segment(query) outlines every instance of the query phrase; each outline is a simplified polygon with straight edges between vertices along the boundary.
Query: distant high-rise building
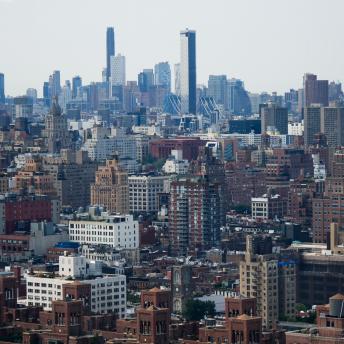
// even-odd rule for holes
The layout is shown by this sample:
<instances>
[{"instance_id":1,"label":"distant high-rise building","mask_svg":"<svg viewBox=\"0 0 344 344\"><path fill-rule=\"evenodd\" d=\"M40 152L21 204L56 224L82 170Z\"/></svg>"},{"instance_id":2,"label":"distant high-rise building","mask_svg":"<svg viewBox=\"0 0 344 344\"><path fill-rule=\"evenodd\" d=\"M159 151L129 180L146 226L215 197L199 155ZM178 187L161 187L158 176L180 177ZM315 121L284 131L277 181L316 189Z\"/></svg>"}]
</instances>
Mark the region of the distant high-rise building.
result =
<instances>
[{"instance_id":1,"label":"distant high-rise building","mask_svg":"<svg viewBox=\"0 0 344 344\"><path fill-rule=\"evenodd\" d=\"M44 82L43 87L43 98L45 106L49 107L51 103L51 95L49 82Z\"/></svg>"},{"instance_id":2,"label":"distant high-rise building","mask_svg":"<svg viewBox=\"0 0 344 344\"><path fill-rule=\"evenodd\" d=\"M153 85L154 83L154 74L153 69L144 69L138 76L138 84L140 92L148 92Z\"/></svg>"},{"instance_id":3,"label":"distant high-rise building","mask_svg":"<svg viewBox=\"0 0 344 344\"><path fill-rule=\"evenodd\" d=\"M125 56L119 54L116 56L112 56L111 59L111 84L114 85L119 86L117 85L125 86L126 82L126 65Z\"/></svg>"},{"instance_id":4,"label":"distant high-rise building","mask_svg":"<svg viewBox=\"0 0 344 344\"><path fill-rule=\"evenodd\" d=\"M269 129L276 130L281 134L288 134L288 109L283 107L278 106L274 103L263 104L265 105L261 109L261 129L262 133L266 133Z\"/></svg>"},{"instance_id":5,"label":"distant high-rise building","mask_svg":"<svg viewBox=\"0 0 344 344\"><path fill-rule=\"evenodd\" d=\"M0 103L5 103L5 89L4 78L4 74L2 73L0 73Z\"/></svg>"},{"instance_id":6,"label":"distant high-rise building","mask_svg":"<svg viewBox=\"0 0 344 344\"><path fill-rule=\"evenodd\" d=\"M293 89L290 89L290 91L285 93L284 97L284 101L287 108L289 112L296 113L298 110L298 91Z\"/></svg>"},{"instance_id":7,"label":"distant high-rise building","mask_svg":"<svg viewBox=\"0 0 344 344\"><path fill-rule=\"evenodd\" d=\"M33 103L35 103L37 99L37 90L33 88L28 88L26 92L26 96L29 97L33 100Z\"/></svg>"},{"instance_id":8,"label":"distant high-rise building","mask_svg":"<svg viewBox=\"0 0 344 344\"><path fill-rule=\"evenodd\" d=\"M187 30L181 31L180 36L181 40L180 73L180 84L181 106L181 113L189 113L196 114L196 49L196 31Z\"/></svg>"},{"instance_id":9,"label":"distant high-rise building","mask_svg":"<svg viewBox=\"0 0 344 344\"><path fill-rule=\"evenodd\" d=\"M72 80L72 97L75 98L78 96L78 91L81 86L82 88L82 78L79 76L74 76Z\"/></svg>"},{"instance_id":10,"label":"distant high-rise building","mask_svg":"<svg viewBox=\"0 0 344 344\"><path fill-rule=\"evenodd\" d=\"M321 124L320 120L321 116L321 107L317 105L312 105L314 106L305 107L303 111L304 115L304 142L305 146L307 146L315 144L316 140L315 135L320 133L321 131Z\"/></svg>"},{"instance_id":11,"label":"distant high-rise building","mask_svg":"<svg viewBox=\"0 0 344 344\"><path fill-rule=\"evenodd\" d=\"M54 71L52 75L49 76L49 81L50 95L51 99L59 96L61 89L60 75L60 71Z\"/></svg>"},{"instance_id":12,"label":"distant high-rise building","mask_svg":"<svg viewBox=\"0 0 344 344\"><path fill-rule=\"evenodd\" d=\"M174 65L174 70L175 86L175 94L178 96L180 96L180 63L178 63Z\"/></svg>"},{"instance_id":13,"label":"distant high-rise building","mask_svg":"<svg viewBox=\"0 0 344 344\"><path fill-rule=\"evenodd\" d=\"M161 63L156 64L154 68L155 86L160 86L166 88L170 93L171 89L171 70L170 66L168 62L159 62Z\"/></svg>"},{"instance_id":14,"label":"distant high-rise building","mask_svg":"<svg viewBox=\"0 0 344 344\"><path fill-rule=\"evenodd\" d=\"M59 102L64 112L65 110L66 112L67 105L72 99L72 92L70 82L69 80L66 80L65 84L62 89L60 93L60 97Z\"/></svg>"},{"instance_id":15,"label":"distant high-rise building","mask_svg":"<svg viewBox=\"0 0 344 344\"><path fill-rule=\"evenodd\" d=\"M339 83L337 83L333 81L329 83L329 86L328 91L329 101L336 101L340 99L340 98L343 94L342 88L342 84L338 82Z\"/></svg>"},{"instance_id":16,"label":"distant high-rise building","mask_svg":"<svg viewBox=\"0 0 344 344\"><path fill-rule=\"evenodd\" d=\"M319 104L322 106L328 106L328 80L318 80L316 75L308 73L304 75L303 85L304 83L304 106L307 107L313 104Z\"/></svg>"},{"instance_id":17,"label":"distant high-rise building","mask_svg":"<svg viewBox=\"0 0 344 344\"><path fill-rule=\"evenodd\" d=\"M236 79L229 79L227 85L227 104L225 104L225 108L229 110L230 113L237 115L251 115L251 105L250 98L246 90L245 90L243 81Z\"/></svg>"},{"instance_id":18,"label":"distant high-rise building","mask_svg":"<svg viewBox=\"0 0 344 344\"><path fill-rule=\"evenodd\" d=\"M303 110L305 102L304 89L302 88L300 89L298 89L298 104L297 109L299 114L300 113L301 115L302 111L302 108Z\"/></svg>"},{"instance_id":19,"label":"distant high-rise building","mask_svg":"<svg viewBox=\"0 0 344 344\"><path fill-rule=\"evenodd\" d=\"M320 122L321 131L326 137L328 147L339 147L344 145L344 107L321 107Z\"/></svg>"},{"instance_id":20,"label":"distant high-rise building","mask_svg":"<svg viewBox=\"0 0 344 344\"><path fill-rule=\"evenodd\" d=\"M106 71L107 81L110 81L111 73L111 57L114 57L115 55L115 39L114 28L112 27L108 27L106 33L106 66L107 70Z\"/></svg>"},{"instance_id":21,"label":"distant high-rise building","mask_svg":"<svg viewBox=\"0 0 344 344\"><path fill-rule=\"evenodd\" d=\"M15 97L14 99L15 113L15 117L18 118L29 118L32 116L33 112L33 100L31 97L25 96L21 96L19 97Z\"/></svg>"},{"instance_id":22,"label":"distant high-rise building","mask_svg":"<svg viewBox=\"0 0 344 344\"><path fill-rule=\"evenodd\" d=\"M208 84L208 90L207 95L213 98L217 104L220 104L225 105L227 102L227 79L226 75L209 75Z\"/></svg>"}]
</instances>

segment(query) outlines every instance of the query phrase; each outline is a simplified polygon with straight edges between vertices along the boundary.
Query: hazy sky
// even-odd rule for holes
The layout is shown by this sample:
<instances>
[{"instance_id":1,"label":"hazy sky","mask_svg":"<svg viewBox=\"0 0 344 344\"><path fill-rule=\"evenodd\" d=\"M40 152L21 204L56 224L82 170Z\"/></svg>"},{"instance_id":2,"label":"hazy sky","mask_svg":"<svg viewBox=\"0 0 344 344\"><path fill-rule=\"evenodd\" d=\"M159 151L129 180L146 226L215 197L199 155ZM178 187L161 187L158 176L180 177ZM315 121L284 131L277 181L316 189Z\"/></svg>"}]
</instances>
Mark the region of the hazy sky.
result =
<instances>
[{"instance_id":1,"label":"hazy sky","mask_svg":"<svg viewBox=\"0 0 344 344\"><path fill-rule=\"evenodd\" d=\"M6 94L16 95L25 93L27 87L35 87L41 95L42 85L55 68L61 71L61 80L70 79L77 74L82 76L84 83L101 80L101 71L105 64L105 32L107 26L114 26L116 34L116 51L125 55L127 59L127 80L136 80L138 72L144 68L152 68L158 61L169 61L172 65L179 61L179 32L186 27L197 30L197 83L206 83L210 74L224 74L244 80L246 88L251 92L272 91L283 92L288 89L301 87L303 72L312 72L324 79L344 81L344 41L343 28L344 0L0 0L0 71L6 74Z\"/></svg>"}]
</instances>

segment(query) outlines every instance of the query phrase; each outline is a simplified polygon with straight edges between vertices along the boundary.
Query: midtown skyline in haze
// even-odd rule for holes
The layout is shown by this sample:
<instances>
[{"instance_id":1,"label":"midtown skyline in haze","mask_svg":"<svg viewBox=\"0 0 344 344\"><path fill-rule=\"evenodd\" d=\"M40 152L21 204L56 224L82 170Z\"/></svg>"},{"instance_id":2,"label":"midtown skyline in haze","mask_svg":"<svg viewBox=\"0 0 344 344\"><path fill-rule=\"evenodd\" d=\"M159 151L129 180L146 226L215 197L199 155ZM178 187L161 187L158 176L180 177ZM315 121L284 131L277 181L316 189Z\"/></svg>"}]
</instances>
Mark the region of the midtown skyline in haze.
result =
<instances>
[{"instance_id":1,"label":"midtown skyline in haze","mask_svg":"<svg viewBox=\"0 0 344 344\"><path fill-rule=\"evenodd\" d=\"M230 78L241 78L250 92L275 91L281 93L289 89L302 87L302 75L308 72L317 74L320 79L344 81L342 65L344 50L337 34L341 29L341 15L344 5L341 1L331 1L331 8L323 1L277 1L267 0L256 2L247 0L239 2L218 0L210 3L191 0L186 3L180 0L161 3L153 0L124 2L76 0L71 2L64 0L58 2L37 0L0 0L0 48L0 70L6 77L6 94L15 95L24 94L27 88L34 87L41 93L43 81L55 70L61 70L61 83L79 74L85 83L101 80L101 73L106 64L106 41L104 33L107 27L114 27L116 40L116 52L127 56L127 80L137 80L137 74L145 68L153 68L156 63L167 60L172 66L180 61L179 32L187 27L197 32L197 84L207 84L209 74L225 74ZM321 18L332 17L331 25L319 25ZM28 10L33 15L27 16Z\"/></svg>"}]
</instances>

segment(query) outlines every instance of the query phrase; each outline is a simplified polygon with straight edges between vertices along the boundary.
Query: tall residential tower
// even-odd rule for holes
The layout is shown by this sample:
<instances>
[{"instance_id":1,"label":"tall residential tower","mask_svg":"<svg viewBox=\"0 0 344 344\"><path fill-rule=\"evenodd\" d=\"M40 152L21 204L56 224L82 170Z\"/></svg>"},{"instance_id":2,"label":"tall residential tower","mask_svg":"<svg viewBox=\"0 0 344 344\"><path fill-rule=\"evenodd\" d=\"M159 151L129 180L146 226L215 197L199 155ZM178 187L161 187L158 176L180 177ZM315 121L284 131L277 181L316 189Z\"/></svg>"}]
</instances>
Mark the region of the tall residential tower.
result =
<instances>
[{"instance_id":1,"label":"tall residential tower","mask_svg":"<svg viewBox=\"0 0 344 344\"><path fill-rule=\"evenodd\" d=\"M106 77L107 81L110 81L111 69L111 57L114 56L115 56L115 39L114 28L112 27L108 27L106 33Z\"/></svg>"},{"instance_id":2,"label":"tall residential tower","mask_svg":"<svg viewBox=\"0 0 344 344\"><path fill-rule=\"evenodd\" d=\"M191 30L186 29L185 31L181 31L180 35L181 43L180 70L180 82L181 104L181 113L189 113L196 114L196 32Z\"/></svg>"}]
</instances>

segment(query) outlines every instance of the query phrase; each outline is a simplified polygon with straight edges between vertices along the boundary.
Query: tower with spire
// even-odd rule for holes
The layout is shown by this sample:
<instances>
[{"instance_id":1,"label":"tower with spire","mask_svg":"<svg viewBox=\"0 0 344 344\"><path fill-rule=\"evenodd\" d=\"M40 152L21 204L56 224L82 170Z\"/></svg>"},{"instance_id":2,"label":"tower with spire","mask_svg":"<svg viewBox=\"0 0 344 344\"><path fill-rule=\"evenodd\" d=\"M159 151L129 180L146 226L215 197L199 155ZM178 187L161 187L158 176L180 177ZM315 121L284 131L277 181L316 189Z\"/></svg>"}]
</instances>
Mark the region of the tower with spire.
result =
<instances>
[{"instance_id":1,"label":"tower with spire","mask_svg":"<svg viewBox=\"0 0 344 344\"><path fill-rule=\"evenodd\" d=\"M59 153L61 149L67 148L71 148L71 137L68 128L67 120L62 112L61 108L58 103L58 98L54 96L51 108L49 112L45 118L45 128L44 132L45 142L47 149L49 153Z\"/></svg>"}]
</instances>

